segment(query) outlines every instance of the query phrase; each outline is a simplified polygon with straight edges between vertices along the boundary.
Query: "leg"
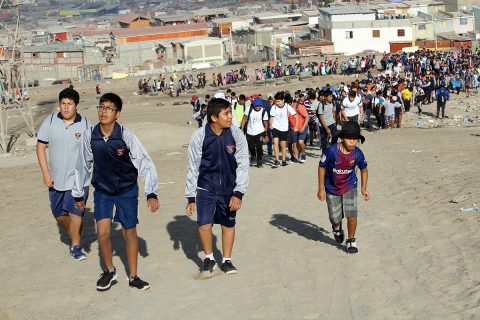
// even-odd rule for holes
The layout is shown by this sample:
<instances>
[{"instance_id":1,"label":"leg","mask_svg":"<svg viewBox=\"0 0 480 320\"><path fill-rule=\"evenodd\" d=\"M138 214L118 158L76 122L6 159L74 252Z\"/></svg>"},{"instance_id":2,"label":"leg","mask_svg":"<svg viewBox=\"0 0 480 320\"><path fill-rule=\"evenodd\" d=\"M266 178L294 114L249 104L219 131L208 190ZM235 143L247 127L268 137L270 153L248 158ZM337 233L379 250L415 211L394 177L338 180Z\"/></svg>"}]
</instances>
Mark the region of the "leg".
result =
<instances>
[{"instance_id":1,"label":"leg","mask_svg":"<svg viewBox=\"0 0 480 320\"><path fill-rule=\"evenodd\" d=\"M279 159L279 139L280 138L276 137L274 138L273 139L274 148L274 152L275 160L278 161ZM282 143L284 143L283 141Z\"/></svg>"},{"instance_id":2,"label":"leg","mask_svg":"<svg viewBox=\"0 0 480 320\"><path fill-rule=\"evenodd\" d=\"M106 218L101 220L97 221L97 233L99 244L100 249L105 265L106 269L113 270L112 253L112 244L110 236L112 219Z\"/></svg>"},{"instance_id":3,"label":"leg","mask_svg":"<svg viewBox=\"0 0 480 320\"><path fill-rule=\"evenodd\" d=\"M70 219L69 215L64 215L56 218L57 223L71 236L70 233L70 226L69 228L70 223Z\"/></svg>"},{"instance_id":4,"label":"leg","mask_svg":"<svg viewBox=\"0 0 480 320\"><path fill-rule=\"evenodd\" d=\"M221 225L222 231L222 243L223 257L226 258L231 258L234 241L235 235L235 228L233 227L228 227Z\"/></svg>"},{"instance_id":5,"label":"leg","mask_svg":"<svg viewBox=\"0 0 480 320\"><path fill-rule=\"evenodd\" d=\"M281 146L282 156L282 161L286 161L286 141L282 141L280 142Z\"/></svg>"},{"instance_id":6,"label":"leg","mask_svg":"<svg viewBox=\"0 0 480 320\"><path fill-rule=\"evenodd\" d=\"M135 277L137 274L138 247L138 241L136 227L133 228L125 229L123 227L122 232L125 240L128 265L129 270L129 274L131 278Z\"/></svg>"},{"instance_id":7,"label":"leg","mask_svg":"<svg viewBox=\"0 0 480 320\"><path fill-rule=\"evenodd\" d=\"M206 255L213 253L212 234L212 225L210 224L206 224L198 227L198 232L200 240L201 245L203 250Z\"/></svg>"},{"instance_id":8,"label":"leg","mask_svg":"<svg viewBox=\"0 0 480 320\"><path fill-rule=\"evenodd\" d=\"M356 229L357 225L357 217L347 217L347 223L348 235L348 239L352 239L355 238Z\"/></svg>"},{"instance_id":9,"label":"leg","mask_svg":"<svg viewBox=\"0 0 480 320\"><path fill-rule=\"evenodd\" d=\"M71 213L69 213L69 222L70 220L69 227L69 231L71 238L71 247L75 246L80 245L81 234L82 224L82 217Z\"/></svg>"},{"instance_id":10,"label":"leg","mask_svg":"<svg viewBox=\"0 0 480 320\"><path fill-rule=\"evenodd\" d=\"M261 139L263 135L264 134L260 134L256 136L255 141L255 146L257 165L260 164L262 164L263 156L263 140Z\"/></svg>"},{"instance_id":11,"label":"leg","mask_svg":"<svg viewBox=\"0 0 480 320\"><path fill-rule=\"evenodd\" d=\"M437 102L437 109L436 118L439 118L440 111L441 107L439 102Z\"/></svg>"}]
</instances>

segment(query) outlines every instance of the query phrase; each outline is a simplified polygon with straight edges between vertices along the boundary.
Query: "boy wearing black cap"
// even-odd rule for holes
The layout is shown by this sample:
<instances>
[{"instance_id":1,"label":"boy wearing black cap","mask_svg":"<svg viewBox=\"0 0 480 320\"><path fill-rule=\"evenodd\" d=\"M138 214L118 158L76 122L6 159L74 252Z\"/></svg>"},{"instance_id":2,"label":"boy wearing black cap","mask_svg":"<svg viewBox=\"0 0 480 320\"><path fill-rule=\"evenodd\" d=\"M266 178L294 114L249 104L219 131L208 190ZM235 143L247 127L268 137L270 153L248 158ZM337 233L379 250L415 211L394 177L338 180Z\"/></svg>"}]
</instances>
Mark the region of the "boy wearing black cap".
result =
<instances>
[{"instance_id":1,"label":"boy wearing black cap","mask_svg":"<svg viewBox=\"0 0 480 320\"><path fill-rule=\"evenodd\" d=\"M344 123L343 127L338 136L342 141L338 144L334 144L325 150L319 163L318 176L318 189L317 196L320 201L326 200L328 209L330 222L332 223L333 233L337 243L343 243L344 239L344 234L342 228L342 222L344 215L347 219L348 238L346 242L348 253L357 253L358 251L356 244L355 235L357 223L357 184L358 180L355 173L355 168L357 165L361 172L361 192L365 201L369 200L369 194L367 190L367 182L368 178L367 163L363 152L356 146L359 139L363 143L366 139L361 135L359 123L352 120Z\"/></svg>"}]
</instances>

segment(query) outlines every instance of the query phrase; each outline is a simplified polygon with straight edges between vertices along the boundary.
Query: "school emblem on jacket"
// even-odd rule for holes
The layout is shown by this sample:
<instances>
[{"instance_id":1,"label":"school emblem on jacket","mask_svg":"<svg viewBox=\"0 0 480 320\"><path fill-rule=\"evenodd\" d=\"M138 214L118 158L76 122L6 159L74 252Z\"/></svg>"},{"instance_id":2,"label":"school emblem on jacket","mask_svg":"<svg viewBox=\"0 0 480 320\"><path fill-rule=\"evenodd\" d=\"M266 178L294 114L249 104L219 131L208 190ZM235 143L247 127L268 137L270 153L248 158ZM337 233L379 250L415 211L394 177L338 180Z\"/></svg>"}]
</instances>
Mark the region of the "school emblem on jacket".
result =
<instances>
[{"instance_id":1,"label":"school emblem on jacket","mask_svg":"<svg viewBox=\"0 0 480 320\"><path fill-rule=\"evenodd\" d=\"M117 154L118 156L122 156L124 154L124 150L126 149L122 148L119 148L121 149L117 149Z\"/></svg>"},{"instance_id":2,"label":"school emblem on jacket","mask_svg":"<svg viewBox=\"0 0 480 320\"><path fill-rule=\"evenodd\" d=\"M349 165L352 166L355 164L355 160L350 160Z\"/></svg>"},{"instance_id":3,"label":"school emblem on jacket","mask_svg":"<svg viewBox=\"0 0 480 320\"><path fill-rule=\"evenodd\" d=\"M230 154L234 153L235 149L235 145L227 145L226 148L227 152Z\"/></svg>"},{"instance_id":4,"label":"school emblem on jacket","mask_svg":"<svg viewBox=\"0 0 480 320\"><path fill-rule=\"evenodd\" d=\"M80 139L81 138L81 134L82 133L79 132L75 133L75 135L76 139Z\"/></svg>"}]
</instances>

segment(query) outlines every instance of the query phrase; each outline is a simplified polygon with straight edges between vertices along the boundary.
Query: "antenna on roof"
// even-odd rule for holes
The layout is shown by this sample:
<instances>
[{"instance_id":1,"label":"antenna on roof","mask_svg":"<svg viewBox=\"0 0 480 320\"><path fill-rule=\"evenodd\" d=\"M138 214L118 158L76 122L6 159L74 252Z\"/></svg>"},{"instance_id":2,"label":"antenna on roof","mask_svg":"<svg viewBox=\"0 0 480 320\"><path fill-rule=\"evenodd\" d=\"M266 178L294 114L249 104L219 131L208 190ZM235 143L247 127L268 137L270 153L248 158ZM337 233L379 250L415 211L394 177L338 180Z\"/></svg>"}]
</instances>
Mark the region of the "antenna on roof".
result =
<instances>
[{"instance_id":1,"label":"antenna on roof","mask_svg":"<svg viewBox=\"0 0 480 320\"><path fill-rule=\"evenodd\" d=\"M3 12L11 12L15 24L9 25L0 22L0 30L6 30L7 36L6 41L0 41L0 93L5 100L0 110L0 147L4 153L9 152L13 144L18 137L18 134L9 136L8 131L9 112L12 110L19 111L26 125L28 135L32 137L35 136L35 131L31 107L29 98L26 94L28 85L25 76L25 71L23 51L23 44L24 40L20 35L20 18L19 7L23 4L19 1L11 0L0 0L0 7Z\"/></svg>"}]
</instances>

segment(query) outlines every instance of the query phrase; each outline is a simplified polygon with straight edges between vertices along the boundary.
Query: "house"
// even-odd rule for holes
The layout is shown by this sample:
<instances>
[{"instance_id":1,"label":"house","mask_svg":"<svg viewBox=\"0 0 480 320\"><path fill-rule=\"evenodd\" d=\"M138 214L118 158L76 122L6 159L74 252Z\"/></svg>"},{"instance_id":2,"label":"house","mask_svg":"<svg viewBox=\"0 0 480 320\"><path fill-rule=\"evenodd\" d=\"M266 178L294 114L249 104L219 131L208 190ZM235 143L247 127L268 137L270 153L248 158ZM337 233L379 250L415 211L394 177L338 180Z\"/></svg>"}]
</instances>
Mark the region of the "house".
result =
<instances>
[{"instance_id":1,"label":"house","mask_svg":"<svg viewBox=\"0 0 480 320\"><path fill-rule=\"evenodd\" d=\"M313 55L330 54L334 54L334 46L333 42L329 41L325 41L320 39L316 39L314 40L310 40L293 43L288 44L291 50L291 54L297 56L306 56Z\"/></svg>"},{"instance_id":2,"label":"house","mask_svg":"<svg viewBox=\"0 0 480 320\"><path fill-rule=\"evenodd\" d=\"M48 45L36 46L31 46L23 47L23 53L26 77L29 79L38 79L42 85L51 84L52 81L62 79L77 78L77 68L85 64L85 55L84 50L81 46L70 43L53 43Z\"/></svg>"},{"instance_id":3,"label":"house","mask_svg":"<svg viewBox=\"0 0 480 320\"><path fill-rule=\"evenodd\" d=\"M230 11L226 9L220 8L205 8L204 6L204 8L197 10L191 12L193 15L196 22L207 22L213 20L213 19L224 18L228 17L230 15Z\"/></svg>"},{"instance_id":4,"label":"house","mask_svg":"<svg viewBox=\"0 0 480 320\"><path fill-rule=\"evenodd\" d=\"M335 53L341 53L349 55L353 55L365 51L390 52L390 42L400 41L404 43L412 43L412 28L409 20L402 17L393 19L377 19L377 15L374 10L361 6L351 5L349 6L338 6L318 9L321 15L319 19L319 25L320 37L332 42L334 42Z\"/></svg>"},{"instance_id":5,"label":"house","mask_svg":"<svg viewBox=\"0 0 480 320\"><path fill-rule=\"evenodd\" d=\"M188 15L165 15L157 16L153 18L154 24L156 26L167 26L183 24L189 24L193 22L194 18L195 17L191 14L186 14Z\"/></svg>"},{"instance_id":6,"label":"house","mask_svg":"<svg viewBox=\"0 0 480 320\"><path fill-rule=\"evenodd\" d=\"M419 13L419 17L423 17L427 20L432 22L434 27L435 33L448 33L453 32L460 35L463 35L475 30L475 18L473 13L464 11L448 12L440 11L434 14L429 14Z\"/></svg>"},{"instance_id":7,"label":"house","mask_svg":"<svg viewBox=\"0 0 480 320\"><path fill-rule=\"evenodd\" d=\"M135 14L128 14L126 15L121 15L119 19L119 23L120 27L125 28L140 28L151 27L151 21L149 17Z\"/></svg>"},{"instance_id":8,"label":"house","mask_svg":"<svg viewBox=\"0 0 480 320\"><path fill-rule=\"evenodd\" d=\"M262 13L258 13L253 15L253 19L255 24L269 24L282 22L297 21L301 19L302 17L302 13L294 13L272 12L264 12Z\"/></svg>"},{"instance_id":9,"label":"house","mask_svg":"<svg viewBox=\"0 0 480 320\"><path fill-rule=\"evenodd\" d=\"M467 10L473 6L478 6L480 1L476 0L444 0L446 7L446 11L450 12L454 12L460 10Z\"/></svg>"},{"instance_id":10,"label":"house","mask_svg":"<svg viewBox=\"0 0 480 320\"><path fill-rule=\"evenodd\" d=\"M241 16L239 17L235 17L216 19L212 20L212 24L213 26L212 31L212 35L221 37L224 36L228 36L232 32L238 31L250 28L250 26L253 22L253 16Z\"/></svg>"},{"instance_id":11,"label":"house","mask_svg":"<svg viewBox=\"0 0 480 320\"><path fill-rule=\"evenodd\" d=\"M318 25L318 20L320 16L319 12L315 10L306 10L301 12L302 16L300 19L306 21L307 21L309 26L314 26Z\"/></svg>"},{"instance_id":12,"label":"house","mask_svg":"<svg viewBox=\"0 0 480 320\"><path fill-rule=\"evenodd\" d=\"M117 46L122 44L136 42L141 42L159 40L174 39L187 38L199 36L208 36L209 26L205 23L193 23L195 24L190 24L170 26L165 26L145 28L117 28L110 31L115 39L115 43Z\"/></svg>"}]
</instances>

